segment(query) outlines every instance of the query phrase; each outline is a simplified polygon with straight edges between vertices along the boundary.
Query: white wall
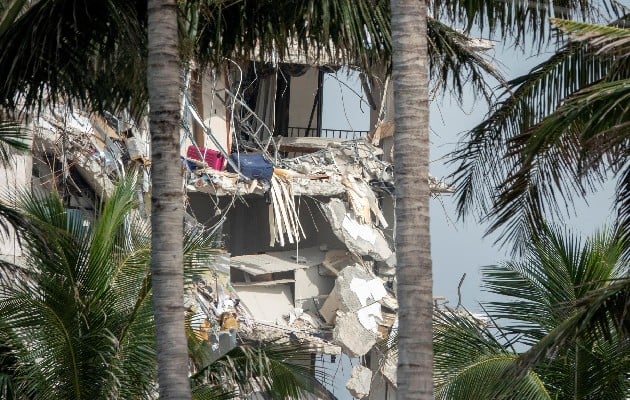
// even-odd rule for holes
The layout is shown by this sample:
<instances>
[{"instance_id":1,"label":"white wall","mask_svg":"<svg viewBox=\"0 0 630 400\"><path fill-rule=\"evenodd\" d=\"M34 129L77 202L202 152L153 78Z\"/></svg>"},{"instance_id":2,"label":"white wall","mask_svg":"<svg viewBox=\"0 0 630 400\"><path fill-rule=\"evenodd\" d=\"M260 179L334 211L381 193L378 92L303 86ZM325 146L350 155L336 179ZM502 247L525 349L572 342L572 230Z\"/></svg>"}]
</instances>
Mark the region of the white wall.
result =
<instances>
[{"instance_id":1,"label":"white wall","mask_svg":"<svg viewBox=\"0 0 630 400\"><path fill-rule=\"evenodd\" d=\"M32 155L30 153L22 155L14 155L11 164L5 167L0 166L0 196L4 197L19 190L30 190L31 185L32 165ZM0 236L0 258L4 259L11 262L18 261L16 258L22 256L22 251L11 228L8 236L3 233Z\"/></svg>"}]
</instances>

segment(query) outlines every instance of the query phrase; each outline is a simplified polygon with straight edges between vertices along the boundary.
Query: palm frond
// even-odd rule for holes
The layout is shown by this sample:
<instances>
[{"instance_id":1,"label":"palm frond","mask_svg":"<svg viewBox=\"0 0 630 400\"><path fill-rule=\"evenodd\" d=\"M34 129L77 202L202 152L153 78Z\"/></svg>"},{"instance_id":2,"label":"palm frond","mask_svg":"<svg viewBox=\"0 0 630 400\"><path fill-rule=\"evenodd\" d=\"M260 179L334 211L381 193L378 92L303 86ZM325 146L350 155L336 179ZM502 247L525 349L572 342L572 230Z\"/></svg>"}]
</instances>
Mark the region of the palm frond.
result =
<instances>
[{"instance_id":1,"label":"palm frond","mask_svg":"<svg viewBox=\"0 0 630 400\"><path fill-rule=\"evenodd\" d=\"M552 398L540 377L532 369L520 374L515 374L513 366L519 355L502 345L492 334L484 323L463 310L439 310L435 311L434 336L434 364L436 384L436 398L445 400L470 399L528 399L535 400Z\"/></svg>"},{"instance_id":2,"label":"palm frond","mask_svg":"<svg viewBox=\"0 0 630 400\"><path fill-rule=\"evenodd\" d=\"M452 24L464 25L467 31L476 28L492 37L496 36L511 39L516 45L532 40L541 46L553 39L551 27L548 22L548 18L553 17L575 20L593 20L617 17L624 12L624 7L614 0L601 2L582 0L557 1L549 0L519 1L514 0L496 1L472 1L451 0L447 1L429 1L429 7L434 16Z\"/></svg>"},{"instance_id":3,"label":"palm frond","mask_svg":"<svg viewBox=\"0 0 630 400\"><path fill-rule=\"evenodd\" d=\"M514 335L518 335L523 343L533 345L575 312L576 303L590 291L606 287L611 279L616 279L622 272L624 261L624 243L617 230L609 229L584 241L566 231L556 227L545 226L543 233L535 236L529 244L522 260L517 262L507 262L497 266L483 267L483 287L490 292L510 299L506 301L493 301L488 304L489 313L499 319L511 321L505 330Z\"/></svg>"},{"instance_id":4,"label":"palm frond","mask_svg":"<svg viewBox=\"0 0 630 400\"><path fill-rule=\"evenodd\" d=\"M483 53L483 51L474 47L470 38L437 20L429 17L427 23L428 39L429 69L432 81L434 85L432 91L453 92L460 100L464 93L464 85L470 84L476 94L481 95L489 104L493 98L491 86L488 82L489 78L495 80L501 84L505 83L504 78L498 70Z\"/></svg>"},{"instance_id":5,"label":"palm frond","mask_svg":"<svg viewBox=\"0 0 630 400\"><path fill-rule=\"evenodd\" d=\"M133 273L135 280L135 291L118 289L114 284L124 280L130 287L132 278L112 280L110 274L115 268L122 236L126 234L123 228L127 220L133 192L129 190L130 182L121 182L113 195L110 203L105 203L95 218L68 211L59 197L54 193L43 198L32 194L22 196L18 203L23 216L35 230L25 229L24 249L30 271L27 282L0 287L0 320L8 333L7 342L16 352L21 368L16 371L16 379L29 391L42 398L138 398L152 390L155 380L155 352L150 291L144 283L145 275ZM124 307L128 303L134 303L134 307Z\"/></svg>"},{"instance_id":6,"label":"palm frond","mask_svg":"<svg viewBox=\"0 0 630 400\"><path fill-rule=\"evenodd\" d=\"M502 95L504 99L491 110L483 122L472 129L463 139L459 148L453 154L453 163L458 165L453 175L454 182L458 189L458 209L461 215L469 214L477 207L482 215L491 209L494 190L505 180L505 175L514 168L514 161L502 159L507 152L507 143L522 132L553 111L560 103L562 99L578 88L599 80L607 73L611 63L602 62L579 45L569 45L542 63L532 69L528 74L508 82L508 87Z\"/></svg>"},{"instance_id":7,"label":"palm frond","mask_svg":"<svg viewBox=\"0 0 630 400\"><path fill-rule=\"evenodd\" d=\"M544 210L546 204L549 210L556 212L561 201L572 202L571 194L582 196L598 187L610 174L624 167L628 155L626 150L628 139L626 131L630 123L630 78L594 84L573 94L553 113L512 141L510 153L518 156L520 163L518 169L511 173L500 187L500 192L495 203L495 209L488 215L492 222L489 230L495 230L505 225L512 226L520 210L526 210L531 214ZM630 215L619 214L621 221L627 220ZM540 195L533 201L530 192L536 192ZM624 200L617 197L618 203Z\"/></svg>"},{"instance_id":8,"label":"palm frond","mask_svg":"<svg viewBox=\"0 0 630 400\"><path fill-rule=\"evenodd\" d=\"M606 177L612 160L614 171L619 169L619 161L623 160L624 129L627 117L625 103L616 101L617 96L626 96L625 82L630 76L626 61L609 54L597 54L585 43L571 43L526 75L510 82L503 101L489 113L485 120L468 133L457 150L452 154L456 169L452 176L457 190L457 205L460 218L473 213L485 221L491 221L488 233L504 228L500 241L522 243L532 231L540 231L543 217L552 218L568 214L575 196L582 197L599 187Z\"/></svg>"},{"instance_id":9,"label":"palm frond","mask_svg":"<svg viewBox=\"0 0 630 400\"><path fill-rule=\"evenodd\" d=\"M10 121L0 121L0 165L7 167L11 164L13 158L13 154L28 151L30 147L30 139L29 132L20 124Z\"/></svg>"},{"instance_id":10,"label":"palm frond","mask_svg":"<svg viewBox=\"0 0 630 400\"><path fill-rule=\"evenodd\" d=\"M15 232L19 240L19 232L25 225L25 220L15 208L9 196L3 196L0 199L0 237L5 238L9 235Z\"/></svg>"},{"instance_id":11,"label":"palm frond","mask_svg":"<svg viewBox=\"0 0 630 400\"><path fill-rule=\"evenodd\" d=\"M569 343L574 343L580 338L593 342L603 338L609 341L616 342L620 340L627 343L630 336L630 278L626 277L610 282L607 286L591 291L577 301L575 305L575 312L563 321L521 356L520 362L523 367L527 368L541 362L551 354L557 354L559 349Z\"/></svg>"},{"instance_id":12,"label":"palm frond","mask_svg":"<svg viewBox=\"0 0 630 400\"><path fill-rule=\"evenodd\" d=\"M9 109L22 107L28 110L39 109L46 103L55 103L70 99L89 109L115 111L127 107L137 112L143 109L147 99L144 75L145 55L144 14L146 5L142 1L132 2L122 0L87 2L80 0L67 1L53 0L38 2L29 2L0 34L0 45L3 49L0 59L0 96L3 106Z\"/></svg>"},{"instance_id":13,"label":"palm frond","mask_svg":"<svg viewBox=\"0 0 630 400\"><path fill-rule=\"evenodd\" d=\"M204 385L197 385L192 388L192 400L229 400L233 399L238 398L238 392L232 391L227 392L219 386L206 384Z\"/></svg>"},{"instance_id":14,"label":"palm frond","mask_svg":"<svg viewBox=\"0 0 630 400\"><path fill-rule=\"evenodd\" d=\"M618 56L625 57L630 56L630 29L621 27L593 24L553 18L549 21L559 30L569 35L570 39L575 41L586 42L600 53L607 53Z\"/></svg>"},{"instance_id":15,"label":"palm frond","mask_svg":"<svg viewBox=\"0 0 630 400\"><path fill-rule=\"evenodd\" d=\"M324 372L315 370L311 363L311 357L312 349L303 345L287 344L273 342L261 344L238 346L219 359L201 368L191 379L198 385L221 385L228 391L233 391L236 387L241 394L257 392L265 393L274 398L302 398L307 393L313 393L317 387L316 375Z\"/></svg>"},{"instance_id":16,"label":"palm frond","mask_svg":"<svg viewBox=\"0 0 630 400\"><path fill-rule=\"evenodd\" d=\"M271 59L275 54L282 61L291 51L309 55L314 58L340 60L347 64L359 66L366 70L389 63L391 52L391 38L388 6L389 2L382 0L371 1L367 0L311 0L299 2L291 1L203 1L200 6L196 52L202 64L220 65L225 58L238 59Z\"/></svg>"}]
</instances>

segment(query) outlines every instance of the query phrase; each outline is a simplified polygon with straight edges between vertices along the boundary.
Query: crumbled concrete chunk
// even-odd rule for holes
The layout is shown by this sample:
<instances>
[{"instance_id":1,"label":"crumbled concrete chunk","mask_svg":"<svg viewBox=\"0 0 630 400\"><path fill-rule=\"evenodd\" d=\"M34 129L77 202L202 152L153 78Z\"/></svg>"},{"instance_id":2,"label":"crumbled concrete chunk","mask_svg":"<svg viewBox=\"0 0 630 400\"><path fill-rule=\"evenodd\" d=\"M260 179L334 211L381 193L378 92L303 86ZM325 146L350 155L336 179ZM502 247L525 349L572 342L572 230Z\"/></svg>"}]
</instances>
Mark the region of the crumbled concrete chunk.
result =
<instances>
[{"instance_id":1,"label":"crumbled concrete chunk","mask_svg":"<svg viewBox=\"0 0 630 400\"><path fill-rule=\"evenodd\" d=\"M333 324L335 320L337 310L346 311L356 311L368 303L362 303L355 291L353 291L351 285L354 278L370 281L376 277L367 271L359 264L344 268L340 273L335 282L335 286L320 309L320 313L327 323Z\"/></svg>"},{"instance_id":2,"label":"crumbled concrete chunk","mask_svg":"<svg viewBox=\"0 0 630 400\"><path fill-rule=\"evenodd\" d=\"M361 223L355 218L354 213L347 208L342 200L334 198L324 207L324 211L334 233L342 242L344 242L350 251L357 254L370 256L377 261L384 261L389 259L393 253L388 242L380 229L377 228L371 224L365 224Z\"/></svg>"},{"instance_id":3,"label":"crumbled concrete chunk","mask_svg":"<svg viewBox=\"0 0 630 400\"><path fill-rule=\"evenodd\" d=\"M397 352L393 351L386 355L385 361L381 367L380 371L390 384L397 388L397 370L398 356Z\"/></svg>"},{"instance_id":4,"label":"crumbled concrete chunk","mask_svg":"<svg viewBox=\"0 0 630 400\"><path fill-rule=\"evenodd\" d=\"M383 323L383 316L381 303L385 300L388 305L393 302L384 287L384 282L359 264L345 267L336 279L334 288L320 309L320 313L327 323L335 324L333 335L333 343L341 346L344 352L352 357L356 357L366 354L375 343L382 335L380 327Z\"/></svg>"},{"instance_id":5,"label":"crumbled concrete chunk","mask_svg":"<svg viewBox=\"0 0 630 400\"><path fill-rule=\"evenodd\" d=\"M335 327L333 331L333 343L340 345L344 353L351 357L359 357L367 354L376 342L378 336L374 332L365 328L360 322L358 317L355 313L349 312L338 311L337 314Z\"/></svg>"},{"instance_id":6,"label":"crumbled concrete chunk","mask_svg":"<svg viewBox=\"0 0 630 400\"><path fill-rule=\"evenodd\" d=\"M372 378L372 371L368 368L361 365L358 365L353 368L351 376L346 385L346 387L352 396L358 399L362 399L366 398L369 394L370 390L370 386Z\"/></svg>"}]
</instances>

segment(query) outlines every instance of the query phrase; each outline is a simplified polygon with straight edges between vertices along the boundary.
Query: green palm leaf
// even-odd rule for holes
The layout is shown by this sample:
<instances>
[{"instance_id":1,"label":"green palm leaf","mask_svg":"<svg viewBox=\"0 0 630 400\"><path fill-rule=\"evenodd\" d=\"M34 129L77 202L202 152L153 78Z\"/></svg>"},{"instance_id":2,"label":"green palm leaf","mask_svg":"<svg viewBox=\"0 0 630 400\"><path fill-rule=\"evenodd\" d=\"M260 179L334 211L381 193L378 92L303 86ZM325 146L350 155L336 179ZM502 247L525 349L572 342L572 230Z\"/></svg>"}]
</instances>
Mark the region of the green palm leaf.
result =
<instances>
[{"instance_id":1,"label":"green palm leaf","mask_svg":"<svg viewBox=\"0 0 630 400\"><path fill-rule=\"evenodd\" d=\"M144 16L146 4L121 0L107 1L92 1L76 0L70 1L52 0L36 2L15 2L11 5L23 5L23 9L6 14L0 25L0 45L3 49L0 59L0 70L3 78L0 82L0 97L5 108L14 109L18 104L28 110L39 107L48 102L56 102L70 99L89 109L115 111L128 107L137 112L143 111L147 96L144 77L145 53Z\"/></svg>"},{"instance_id":2,"label":"green palm leaf","mask_svg":"<svg viewBox=\"0 0 630 400\"><path fill-rule=\"evenodd\" d=\"M552 37L548 18L555 17L566 19L585 20L600 18L604 15L609 18L618 16L624 12L624 7L615 1L594 2L586 0L552 1L553 0L517 1L512 0L500 1L481 0L473 1L451 0L445 1L429 1L429 6L434 16L451 23L463 25L469 30L475 27L490 35L510 39L516 44L526 43L531 40L541 46L549 41Z\"/></svg>"},{"instance_id":3,"label":"green palm leaf","mask_svg":"<svg viewBox=\"0 0 630 400\"><path fill-rule=\"evenodd\" d=\"M630 56L630 29L622 27L600 25L553 18L550 20L554 26L561 31L569 35L572 40L582 42L586 42L600 53L609 53L624 57Z\"/></svg>"},{"instance_id":4,"label":"green palm leaf","mask_svg":"<svg viewBox=\"0 0 630 400\"><path fill-rule=\"evenodd\" d=\"M501 84L505 83L502 75L497 69L483 54L483 50L474 48L469 37L437 20L429 17L427 23L428 38L429 70L434 87L432 91L453 92L460 100L465 92L465 84L471 84L475 94L481 95L489 104L493 97L488 80L492 78Z\"/></svg>"},{"instance_id":5,"label":"green palm leaf","mask_svg":"<svg viewBox=\"0 0 630 400\"><path fill-rule=\"evenodd\" d=\"M42 198L34 194L22 194L17 200L19 215L30 224L23 229L25 252L30 273L15 274L11 285L0 285L0 339L8 350L3 355L14 355L19 368L13 369L5 387L30 398L54 399L59 398L112 398L129 399L146 398L155 391L156 366L154 321L151 300L151 283L149 270L150 234L146 221L142 221L133 213L135 180L132 173L119 183L110 198L100 206L94 217L67 209L55 193ZM203 231L187 229L185 239L185 262L188 276L199 273L201 268L207 268L214 254L215 239L207 237Z\"/></svg>"},{"instance_id":6,"label":"green palm leaf","mask_svg":"<svg viewBox=\"0 0 630 400\"><path fill-rule=\"evenodd\" d=\"M602 338L614 342L622 338L630 338L630 320L628 316L630 312L630 278L626 277L614 281L602 288L591 291L575 303L576 311L551 331L522 356L521 361L526 368L542 361L549 354L557 353L557 349L568 343L574 342L579 338L585 338L591 341L595 341Z\"/></svg>"},{"instance_id":7,"label":"green palm leaf","mask_svg":"<svg viewBox=\"0 0 630 400\"><path fill-rule=\"evenodd\" d=\"M463 310L437 309L435 313L434 334L434 360L436 391L436 398L441 399L529 399L534 400L551 398L541 377L531 369L519 375L514 372L514 364L518 359L518 355L496 339L485 324Z\"/></svg>"},{"instance_id":8,"label":"green palm leaf","mask_svg":"<svg viewBox=\"0 0 630 400\"><path fill-rule=\"evenodd\" d=\"M624 320L627 309L627 247L621 231L611 229L605 230L584 241L563 229L543 225L543 232L535 236L528 245L521 260L483 268L483 282L487 291L509 298L504 301L493 301L488 304L488 313L505 323L501 330L515 342L532 347L528 352L517 358L522 372L533 368L539 373L552 394L561 399L597 399L601 398L624 399L630 389L625 376L630 358L626 324Z\"/></svg>"},{"instance_id":9,"label":"green palm leaf","mask_svg":"<svg viewBox=\"0 0 630 400\"><path fill-rule=\"evenodd\" d=\"M30 149L29 136L29 132L21 125L11 121L0 121L0 165L9 166L12 160L12 154L15 152L24 152Z\"/></svg>"},{"instance_id":10,"label":"green palm leaf","mask_svg":"<svg viewBox=\"0 0 630 400\"><path fill-rule=\"evenodd\" d=\"M200 62L220 65L225 57L248 60L253 58L268 59L277 54L280 59L285 59L290 50L297 48L300 53L313 55L317 58L329 58L342 60L346 64L355 65L365 69L388 63L391 52L391 41L389 23L388 2L383 0L370 1L366 0L351 1L347 0L311 0L299 2L291 1L256 1L246 0L237 2L227 1L202 1L199 13L197 50Z\"/></svg>"},{"instance_id":11,"label":"green palm leaf","mask_svg":"<svg viewBox=\"0 0 630 400\"><path fill-rule=\"evenodd\" d=\"M529 244L522 260L482 268L483 284L486 290L492 293L508 297L509 301L493 301L488 304L489 313L499 319L511 320L510 326L505 328L509 333L522 336L520 340L527 344L534 344L571 315L574 311L576 302L591 291L606 286L610 280L620 276L625 261L623 256L624 246L619 237L619 232L612 230L605 231L583 242L578 238L561 229L545 226L543 234L535 236Z\"/></svg>"},{"instance_id":12,"label":"green palm leaf","mask_svg":"<svg viewBox=\"0 0 630 400\"><path fill-rule=\"evenodd\" d=\"M322 376L323 371L316 371L311 365L311 354L313 350L303 345L273 342L269 343L258 343L254 345L241 345L235 348L219 359L200 368L198 372L192 376L193 382L193 387L215 386L219 385L229 392L236 388L242 394L260 391L274 398L282 399L287 398L302 398L307 393L314 393L318 385L315 377Z\"/></svg>"},{"instance_id":13,"label":"green palm leaf","mask_svg":"<svg viewBox=\"0 0 630 400\"><path fill-rule=\"evenodd\" d=\"M527 75L512 81L505 98L488 116L486 120L471 130L461 145L452 155L457 167L453 175L458 191L458 209L461 216L475 212L485 221L490 221L488 232L506 229L500 240L523 243L532 231L543 229L540 223L545 217L554 217L566 214L565 203L572 204L574 195L583 196L599 187L610 171L620 171L625 159L624 147L626 120L626 86L630 71L627 60L608 53L598 53L585 43L572 43L535 68Z\"/></svg>"}]
</instances>

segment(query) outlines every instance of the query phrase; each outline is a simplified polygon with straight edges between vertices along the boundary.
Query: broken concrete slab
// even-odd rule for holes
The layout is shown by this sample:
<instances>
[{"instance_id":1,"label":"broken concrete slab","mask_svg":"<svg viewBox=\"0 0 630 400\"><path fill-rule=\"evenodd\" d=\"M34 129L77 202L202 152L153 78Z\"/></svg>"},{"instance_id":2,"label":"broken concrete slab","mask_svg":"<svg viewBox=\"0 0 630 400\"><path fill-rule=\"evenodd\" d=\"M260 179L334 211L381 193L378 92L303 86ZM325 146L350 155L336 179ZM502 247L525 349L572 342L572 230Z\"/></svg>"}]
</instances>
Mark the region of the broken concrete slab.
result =
<instances>
[{"instance_id":1,"label":"broken concrete slab","mask_svg":"<svg viewBox=\"0 0 630 400\"><path fill-rule=\"evenodd\" d=\"M300 249L298 253L294 250L239 256L232 257L230 263L231 267L244 271L253 276L271 273L294 271L300 269L305 269L322 264L325 258L326 254L317 247Z\"/></svg>"},{"instance_id":2,"label":"broken concrete slab","mask_svg":"<svg viewBox=\"0 0 630 400\"><path fill-rule=\"evenodd\" d=\"M311 153L325 149L333 142L340 143L348 140L347 139L343 139L323 137L312 137L280 137L275 145L279 151L284 152Z\"/></svg>"},{"instance_id":3,"label":"broken concrete slab","mask_svg":"<svg viewBox=\"0 0 630 400\"><path fill-rule=\"evenodd\" d=\"M335 276L338 276L341 271L346 267L361 262L360 258L354 254L345 250L332 249L326 252L325 258L322 263L323 266Z\"/></svg>"},{"instance_id":4,"label":"broken concrete slab","mask_svg":"<svg viewBox=\"0 0 630 400\"><path fill-rule=\"evenodd\" d=\"M335 327L333 331L333 343L338 344L344 353L351 357L359 357L367 354L376 343L378 334L365 328L361 323L356 313L350 312L337 311L336 318Z\"/></svg>"},{"instance_id":5,"label":"broken concrete slab","mask_svg":"<svg viewBox=\"0 0 630 400\"><path fill-rule=\"evenodd\" d=\"M369 396L372 377L372 371L368 368L362 365L358 365L353 367L351 376L346 385L346 387L352 396L358 399L363 399Z\"/></svg>"},{"instance_id":6,"label":"broken concrete slab","mask_svg":"<svg viewBox=\"0 0 630 400\"><path fill-rule=\"evenodd\" d=\"M334 234L343 242L344 242L350 251L363 256L369 256L378 261L384 261L390 259L393 252L382 231L371 224L361 224L355 217L353 212L348 209L343 201L333 197L323 208L326 216L331 225Z\"/></svg>"},{"instance_id":7,"label":"broken concrete slab","mask_svg":"<svg viewBox=\"0 0 630 400\"><path fill-rule=\"evenodd\" d=\"M396 398L397 387L392 385L380 372L376 371L373 374L370 391L368 398L370 400L395 400Z\"/></svg>"},{"instance_id":8,"label":"broken concrete slab","mask_svg":"<svg viewBox=\"0 0 630 400\"><path fill-rule=\"evenodd\" d=\"M374 275L365 270L360 264L347 267L341 271L335 282L335 285L328 297L320 309L320 313L327 323L334 324L337 310L356 312L365 305L361 301L357 295L352 289L351 284L354 278L357 278L366 281L374 279Z\"/></svg>"},{"instance_id":9,"label":"broken concrete slab","mask_svg":"<svg viewBox=\"0 0 630 400\"><path fill-rule=\"evenodd\" d=\"M336 279L335 286L319 311L321 316L325 319L327 323L336 325L333 331L333 343L340 345L345 353L353 357L365 355L382 335L383 330L380 326L383 319L381 301L386 298L391 297L384 287L384 282L359 264L344 268Z\"/></svg>"}]
</instances>

